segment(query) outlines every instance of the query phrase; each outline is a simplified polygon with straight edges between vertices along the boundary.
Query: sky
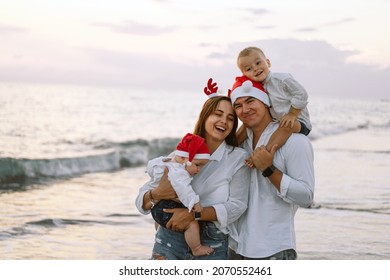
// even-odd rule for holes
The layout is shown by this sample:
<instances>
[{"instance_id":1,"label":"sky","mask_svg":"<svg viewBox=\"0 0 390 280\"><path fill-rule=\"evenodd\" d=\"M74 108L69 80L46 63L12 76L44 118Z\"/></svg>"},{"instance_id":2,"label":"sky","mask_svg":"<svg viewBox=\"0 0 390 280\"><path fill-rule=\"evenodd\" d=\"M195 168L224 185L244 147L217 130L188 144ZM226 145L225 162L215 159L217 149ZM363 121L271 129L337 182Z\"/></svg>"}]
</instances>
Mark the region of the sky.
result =
<instances>
[{"instance_id":1,"label":"sky","mask_svg":"<svg viewBox=\"0 0 390 280\"><path fill-rule=\"evenodd\" d=\"M77 84L99 86L121 86L155 90L202 90L209 76L218 82L221 92L226 92L234 82L234 77L241 74L236 65L236 58L239 51L248 46L261 47L272 63L271 72L289 72L307 89L309 96L351 98L390 99L390 1L386 0L295 0L275 0L271 1L253 0L199 0L195 1L173 0L144 0L140 1L118 0L0 0L0 82L12 82Z\"/></svg>"}]
</instances>

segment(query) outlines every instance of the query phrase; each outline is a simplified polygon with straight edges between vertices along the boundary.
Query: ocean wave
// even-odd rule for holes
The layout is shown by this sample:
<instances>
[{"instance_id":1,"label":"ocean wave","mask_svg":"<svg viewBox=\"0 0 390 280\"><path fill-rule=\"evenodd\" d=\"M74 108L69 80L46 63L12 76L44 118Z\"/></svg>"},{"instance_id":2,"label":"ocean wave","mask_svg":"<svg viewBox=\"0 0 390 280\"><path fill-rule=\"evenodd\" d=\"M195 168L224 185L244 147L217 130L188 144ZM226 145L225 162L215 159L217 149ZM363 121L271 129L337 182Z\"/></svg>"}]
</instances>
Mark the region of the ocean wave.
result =
<instances>
[{"instance_id":1,"label":"ocean wave","mask_svg":"<svg viewBox=\"0 0 390 280\"><path fill-rule=\"evenodd\" d=\"M342 211L362 212L377 214L390 215L390 207L371 207L373 208L367 207L358 206L352 207L344 206L335 204L323 203L322 205L321 203L321 208L333 210Z\"/></svg>"},{"instance_id":2,"label":"ocean wave","mask_svg":"<svg viewBox=\"0 0 390 280\"><path fill-rule=\"evenodd\" d=\"M46 178L65 178L78 176L89 173L106 172L116 171L125 168L145 165L149 159L157 156L169 154L176 146L179 140L175 138L162 138L148 141L142 139L120 143L100 143L94 147L91 155L85 155L77 157L61 158L34 159L16 158L0 158L0 189L15 189L32 181Z\"/></svg>"},{"instance_id":3,"label":"ocean wave","mask_svg":"<svg viewBox=\"0 0 390 280\"><path fill-rule=\"evenodd\" d=\"M61 228L74 225L83 226L94 225L99 224L116 226L117 225L130 225L136 223L129 220L122 221L106 220L97 220L77 219L55 218L40 219L42 220L31 221L16 227L10 228L6 230L0 231L0 241L16 237L28 235L32 235L36 234L38 235L42 234L42 230L45 230L55 228ZM134 215L128 214L114 214L106 217L134 217L136 218L142 216L139 214Z\"/></svg>"},{"instance_id":4,"label":"ocean wave","mask_svg":"<svg viewBox=\"0 0 390 280\"><path fill-rule=\"evenodd\" d=\"M375 123L371 121L365 121L354 123L344 122L346 123L340 124L329 123L325 124L313 124L313 128L308 137L312 140L315 140L330 136L338 135L346 133L361 130L374 129L383 129L385 130L390 129L390 119L380 123Z\"/></svg>"},{"instance_id":5,"label":"ocean wave","mask_svg":"<svg viewBox=\"0 0 390 280\"><path fill-rule=\"evenodd\" d=\"M78 176L89 173L106 172L112 172L117 170L145 165L149 159L163 155L167 155L174 150L180 138L164 138L148 140L144 139L139 139L121 142L100 141L95 143L87 143L91 148L89 152L84 151L82 155L67 157L55 157L34 159L28 158L0 158L0 190L8 190L19 189L22 187L38 180L52 178L68 178ZM366 122L353 125L339 126L334 125L315 127L308 137L313 141L320 138L344 133L356 130L376 128L386 129L390 128L390 121L385 124L378 125L370 122Z\"/></svg>"}]
</instances>

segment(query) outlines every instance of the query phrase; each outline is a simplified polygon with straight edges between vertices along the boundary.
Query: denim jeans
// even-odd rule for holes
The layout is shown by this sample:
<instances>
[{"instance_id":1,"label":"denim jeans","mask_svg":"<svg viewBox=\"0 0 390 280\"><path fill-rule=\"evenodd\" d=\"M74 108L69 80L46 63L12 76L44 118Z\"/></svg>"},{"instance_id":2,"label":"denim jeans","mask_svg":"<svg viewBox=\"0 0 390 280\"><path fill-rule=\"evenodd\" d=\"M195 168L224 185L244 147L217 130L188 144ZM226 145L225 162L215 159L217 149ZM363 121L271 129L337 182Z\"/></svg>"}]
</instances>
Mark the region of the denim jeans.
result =
<instances>
[{"instance_id":1,"label":"denim jeans","mask_svg":"<svg viewBox=\"0 0 390 280\"><path fill-rule=\"evenodd\" d=\"M301 129L299 133L303 134L307 136L308 136L308 134L312 131L308 129L306 125L302 122L300 122L301 128Z\"/></svg>"},{"instance_id":2,"label":"denim jeans","mask_svg":"<svg viewBox=\"0 0 390 280\"><path fill-rule=\"evenodd\" d=\"M151 259L154 260L226 260L228 256L228 236L222 232L211 222L200 222L201 240L202 244L212 247L214 251L211 255L207 255L196 257L193 256L184 238L184 234L180 232L175 232L160 226L157 231Z\"/></svg>"},{"instance_id":3,"label":"denim jeans","mask_svg":"<svg viewBox=\"0 0 390 280\"><path fill-rule=\"evenodd\" d=\"M166 213L162 210L165 209L182 208L186 208L183 204L172 200L161 200L160 202L151 209L151 212L152 216L157 223L162 226L166 228L166 225L172 216L174 214L170 213Z\"/></svg>"},{"instance_id":4,"label":"denim jeans","mask_svg":"<svg viewBox=\"0 0 390 280\"><path fill-rule=\"evenodd\" d=\"M229 260L296 260L297 258L297 254L295 250L294 249L290 249L284 250L273 255L268 257L262 258L253 258L245 257L241 255L236 253L234 250L230 249L229 250Z\"/></svg>"}]
</instances>

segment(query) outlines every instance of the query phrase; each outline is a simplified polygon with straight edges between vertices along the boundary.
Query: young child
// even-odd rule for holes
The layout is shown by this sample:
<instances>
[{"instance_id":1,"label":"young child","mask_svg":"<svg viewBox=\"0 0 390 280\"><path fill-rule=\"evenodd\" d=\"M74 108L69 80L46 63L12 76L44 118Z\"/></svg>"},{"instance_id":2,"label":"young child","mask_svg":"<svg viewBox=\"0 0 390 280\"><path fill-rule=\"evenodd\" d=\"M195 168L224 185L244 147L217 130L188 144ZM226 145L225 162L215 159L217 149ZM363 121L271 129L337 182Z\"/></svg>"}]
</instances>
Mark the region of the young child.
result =
<instances>
[{"instance_id":1,"label":"young child","mask_svg":"<svg viewBox=\"0 0 390 280\"><path fill-rule=\"evenodd\" d=\"M154 219L159 225L165 227L172 215L171 213L165 213L162 209L175 208L188 208L189 212L193 211L195 216L202 211L202 207L199 201L199 196L193 190L190 184L193 178L208 161L210 154L204 139L202 137L188 133L183 138L176 148L172 158L166 157L159 157L149 161L147 167L147 173L151 176L150 184L154 189L160 181L166 167L169 169L168 178L178 197L178 200L162 200L152 207L151 212ZM193 220L184 233L184 237L194 256L209 255L215 250L210 247L201 244L198 220ZM149 193L153 206L154 202L150 190Z\"/></svg>"},{"instance_id":2,"label":"young child","mask_svg":"<svg viewBox=\"0 0 390 280\"><path fill-rule=\"evenodd\" d=\"M312 128L309 113L307 108L308 100L308 95L304 87L297 82L289 73L276 73L270 72L271 62L260 48L256 47L249 47L242 50L239 54L237 60L237 64L243 75L251 80L262 84L269 96L271 105L270 110L272 117L280 122L280 126L271 137L266 147L269 151L276 143L277 147L281 147L287 140L292 133L301 133L305 135L309 134ZM237 134L240 144L247 138L245 127L241 126Z\"/></svg>"}]
</instances>

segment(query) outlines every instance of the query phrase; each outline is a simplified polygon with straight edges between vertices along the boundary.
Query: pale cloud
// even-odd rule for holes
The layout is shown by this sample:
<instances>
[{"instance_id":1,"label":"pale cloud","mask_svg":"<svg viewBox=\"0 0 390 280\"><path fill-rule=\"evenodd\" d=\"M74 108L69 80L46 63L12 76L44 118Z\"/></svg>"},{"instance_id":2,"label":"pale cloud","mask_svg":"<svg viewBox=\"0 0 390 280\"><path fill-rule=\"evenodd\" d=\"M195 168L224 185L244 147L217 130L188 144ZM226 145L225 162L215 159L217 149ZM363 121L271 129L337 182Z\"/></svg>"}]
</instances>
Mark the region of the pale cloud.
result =
<instances>
[{"instance_id":1,"label":"pale cloud","mask_svg":"<svg viewBox=\"0 0 390 280\"><path fill-rule=\"evenodd\" d=\"M236 76L241 74L236 65L236 56L243 47L254 45L262 47L271 60L273 71L289 72L299 80L313 96L387 97L390 78L389 69L390 57L387 50L390 46L388 36L384 36L389 26L386 12L390 2L381 0L381 6L360 2L328 2L321 8L325 12L318 14L318 5L309 1L296 3L273 1L256 5L250 0L217 2L203 0L186 2L171 0L155 0L141 1L136 5L125 0L117 0L115 5L108 1L39 1L39 4L23 0L1 5L0 33L3 39L0 45L0 81L31 82L46 82L135 87L150 89L160 88L170 90L199 90L211 75L220 83L220 90L227 90Z\"/></svg>"},{"instance_id":2,"label":"pale cloud","mask_svg":"<svg viewBox=\"0 0 390 280\"><path fill-rule=\"evenodd\" d=\"M351 18L346 18L334 21L328 22L322 24L318 24L317 26L306 27L295 29L296 32L314 32L318 31L322 28L331 27L337 27L355 21L355 19L350 17Z\"/></svg>"},{"instance_id":3,"label":"pale cloud","mask_svg":"<svg viewBox=\"0 0 390 280\"><path fill-rule=\"evenodd\" d=\"M246 46L253 45L261 47L270 60L272 65L271 70L277 72L289 72L298 79L308 90L313 96L324 96L360 98L387 98L390 85L390 68L380 70L376 67L364 64L347 62L350 57L358 53L357 51L350 51L340 50L323 41L304 41L289 39L291 40L269 40L248 42L244 44L235 44L230 46L229 53L237 53Z\"/></svg>"},{"instance_id":4,"label":"pale cloud","mask_svg":"<svg viewBox=\"0 0 390 280\"><path fill-rule=\"evenodd\" d=\"M269 29L273 29L277 26L273 25L258 25L260 26L255 26L255 28L264 30Z\"/></svg>"},{"instance_id":5,"label":"pale cloud","mask_svg":"<svg viewBox=\"0 0 390 280\"><path fill-rule=\"evenodd\" d=\"M228 45L225 51L218 52L212 51L205 61L191 64L187 61L175 62L166 57L148 53L123 52L96 48L84 48L76 50L78 54L86 63L78 68L76 64L61 67L54 64L50 66L37 64L36 65L0 66L0 76L2 80L15 81L32 81L98 85L115 86L125 86L143 88L149 90L157 89L172 90L201 90L209 77L213 77L218 83L221 90L226 93L231 86L235 76L241 75L235 63L238 52L243 48L249 46L258 46L262 48L272 64L271 70L277 72L289 72L306 88L311 96L328 96L344 98L388 98L388 90L390 86L390 68L381 69L368 65L348 62L349 57L355 55L357 51L347 51L338 49L324 41L305 41L290 39L253 41Z\"/></svg>"},{"instance_id":6,"label":"pale cloud","mask_svg":"<svg viewBox=\"0 0 390 280\"><path fill-rule=\"evenodd\" d=\"M105 27L109 29L114 32L125 33L137 35L147 36L151 36L174 32L180 28L176 26L170 26L162 27L150 24L146 24L137 22L136 21L128 20L121 24L105 23L96 23L92 25L94 26L101 27Z\"/></svg>"},{"instance_id":7,"label":"pale cloud","mask_svg":"<svg viewBox=\"0 0 390 280\"><path fill-rule=\"evenodd\" d=\"M259 15L265 15L270 13L271 12L266 9L258 8L252 8L250 9L244 9L247 11L253 14L258 16Z\"/></svg>"},{"instance_id":8,"label":"pale cloud","mask_svg":"<svg viewBox=\"0 0 390 280\"><path fill-rule=\"evenodd\" d=\"M318 28L310 27L307 27L303 28L295 29L296 32L313 32L318 31Z\"/></svg>"},{"instance_id":9,"label":"pale cloud","mask_svg":"<svg viewBox=\"0 0 390 280\"><path fill-rule=\"evenodd\" d=\"M9 25L0 23L0 33L23 33L28 31L28 29L21 27Z\"/></svg>"},{"instance_id":10,"label":"pale cloud","mask_svg":"<svg viewBox=\"0 0 390 280\"><path fill-rule=\"evenodd\" d=\"M341 20L329 22L322 24L322 26L338 26L346 23L350 23L355 21L357 19L350 17L349 18L339 19Z\"/></svg>"},{"instance_id":11,"label":"pale cloud","mask_svg":"<svg viewBox=\"0 0 390 280\"><path fill-rule=\"evenodd\" d=\"M220 45L213 43L201 43L200 42L199 47L207 47L205 48L210 47L220 47Z\"/></svg>"}]
</instances>

